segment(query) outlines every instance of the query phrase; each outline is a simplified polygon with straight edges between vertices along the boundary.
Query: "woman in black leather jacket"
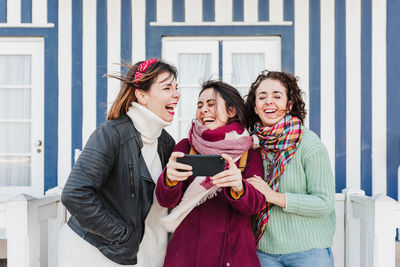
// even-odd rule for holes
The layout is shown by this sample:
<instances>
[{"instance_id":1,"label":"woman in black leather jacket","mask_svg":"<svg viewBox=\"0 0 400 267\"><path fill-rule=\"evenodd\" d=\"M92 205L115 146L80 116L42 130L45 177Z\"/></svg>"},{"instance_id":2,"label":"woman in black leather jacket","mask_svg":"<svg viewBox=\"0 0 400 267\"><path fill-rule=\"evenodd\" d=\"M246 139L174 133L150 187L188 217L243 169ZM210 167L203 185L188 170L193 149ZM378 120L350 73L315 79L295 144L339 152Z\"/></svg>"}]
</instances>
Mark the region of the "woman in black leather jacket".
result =
<instances>
[{"instance_id":1,"label":"woman in black leather jacket","mask_svg":"<svg viewBox=\"0 0 400 267\"><path fill-rule=\"evenodd\" d=\"M165 216L167 210L158 205L157 201L153 201L154 190L158 177L168 160L175 143L171 136L163 128L172 122L180 95L177 91L176 68L164 62L151 59L131 65L127 74L120 77L110 76L122 80L121 89L107 116L107 120L94 131L73 168L62 192L61 200L71 215L67 225L61 230L59 244L59 266L94 266L98 267L127 265L161 267L163 263L167 242L167 234L158 224L159 218Z\"/></svg>"}]
</instances>

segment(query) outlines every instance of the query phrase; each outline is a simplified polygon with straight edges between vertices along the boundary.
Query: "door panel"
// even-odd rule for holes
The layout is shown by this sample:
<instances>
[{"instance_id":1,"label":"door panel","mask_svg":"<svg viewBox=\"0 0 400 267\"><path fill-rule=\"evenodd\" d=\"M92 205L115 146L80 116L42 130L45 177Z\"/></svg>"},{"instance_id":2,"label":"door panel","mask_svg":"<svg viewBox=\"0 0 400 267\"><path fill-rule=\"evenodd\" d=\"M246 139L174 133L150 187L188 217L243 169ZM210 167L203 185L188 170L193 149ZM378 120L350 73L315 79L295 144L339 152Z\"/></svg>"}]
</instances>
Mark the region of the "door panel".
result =
<instances>
[{"instance_id":1,"label":"door panel","mask_svg":"<svg viewBox=\"0 0 400 267\"><path fill-rule=\"evenodd\" d=\"M44 103L43 99L44 93L44 47L42 38L0 38L0 200L19 193L24 193L39 197L43 195L43 133Z\"/></svg>"}]
</instances>

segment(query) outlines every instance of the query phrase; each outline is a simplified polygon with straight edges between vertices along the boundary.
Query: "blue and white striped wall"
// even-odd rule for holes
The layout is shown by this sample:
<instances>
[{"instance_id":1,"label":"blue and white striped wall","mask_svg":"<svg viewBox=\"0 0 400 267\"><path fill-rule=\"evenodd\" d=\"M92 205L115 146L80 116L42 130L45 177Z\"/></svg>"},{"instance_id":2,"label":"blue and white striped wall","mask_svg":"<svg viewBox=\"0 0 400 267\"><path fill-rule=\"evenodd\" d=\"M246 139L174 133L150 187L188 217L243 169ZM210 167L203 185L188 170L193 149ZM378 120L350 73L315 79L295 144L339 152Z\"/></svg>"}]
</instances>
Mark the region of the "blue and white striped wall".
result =
<instances>
[{"instance_id":1,"label":"blue and white striped wall","mask_svg":"<svg viewBox=\"0 0 400 267\"><path fill-rule=\"evenodd\" d=\"M398 174L400 162L400 22L397 12L400 8L400 2L395 0L64 0L0 0L0 36L45 36L46 44L45 133L45 189L65 182L72 164L75 149L81 149L90 134L105 118L106 104L112 102L119 88L119 81L101 77L105 73L115 73L119 71L121 58L133 62L151 57L161 57L161 37L166 36L250 36L279 35L282 39L282 70L293 72L299 77L302 89L306 92L307 106L309 113L306 124L321 137L329 152L336 177L337 191L349 186L360 187L368 194L385 193L397 199L399 191ZM40 12L47 9L47 14Z\"/></svg>"}]
</instances>

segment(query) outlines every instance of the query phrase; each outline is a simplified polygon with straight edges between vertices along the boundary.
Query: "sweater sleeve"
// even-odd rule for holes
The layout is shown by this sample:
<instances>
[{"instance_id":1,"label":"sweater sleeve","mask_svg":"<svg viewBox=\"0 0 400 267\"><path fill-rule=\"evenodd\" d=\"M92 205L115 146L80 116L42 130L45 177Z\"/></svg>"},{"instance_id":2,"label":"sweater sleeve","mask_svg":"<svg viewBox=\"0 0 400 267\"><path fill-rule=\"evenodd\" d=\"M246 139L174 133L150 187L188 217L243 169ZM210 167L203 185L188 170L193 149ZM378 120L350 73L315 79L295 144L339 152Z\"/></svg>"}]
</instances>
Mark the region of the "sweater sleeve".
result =
<instances>
[{"instance_id":1,"label":"sweater sleeve","mask_svg":"<svg viewBox=\"0 0 400 267\"><path fill-rule=\"evenodd\" d=\"M179 182L173 187L167 185L166 180L166 167L165 167L158 180L156 187L156 197L160 205L164 207L171 208L175 207L179 203L181 198L183 194L183 186L184 182ZM190 149L190 145L187 139L183 139L177 144L173 150L173 152L179 152L188 153Z\"/></svg>"},{"instance_id":2,"label":"sweater sleeve","mask_svg":"<svg viewBox=\"0 0 400 267\"><path fill-rule=\"evenodd\" d=\"M334 210L335 192L334 179L329 160L328 154L325 148L323 147L308 155L303 167L304 169L306 180L306 190L307 194L291 193L286 193L287 208L286 208L285 212L293 213L298 215L316 217L329 215Z\"/></svg>"},{"instance_id":3,"label":"sweater sleeve","mask_svg":"<svg viewBox=\"0 0 400 267\"><path fill-rule=\"evenodd\" d=\"M230 194L230 188L226 188L224 191L227 198L233 208L244 214L248 215L252 215L257 213L261 211L264 206L266 201L264 195L247 182L246 179L255 176L253 175L263 176L263 167L262 158L260 152L256 150L251 149L248 153L246 167L242 174L242 178L244 190L244 192L239 199L233 198Z\"/></svg>"}]
</instances>

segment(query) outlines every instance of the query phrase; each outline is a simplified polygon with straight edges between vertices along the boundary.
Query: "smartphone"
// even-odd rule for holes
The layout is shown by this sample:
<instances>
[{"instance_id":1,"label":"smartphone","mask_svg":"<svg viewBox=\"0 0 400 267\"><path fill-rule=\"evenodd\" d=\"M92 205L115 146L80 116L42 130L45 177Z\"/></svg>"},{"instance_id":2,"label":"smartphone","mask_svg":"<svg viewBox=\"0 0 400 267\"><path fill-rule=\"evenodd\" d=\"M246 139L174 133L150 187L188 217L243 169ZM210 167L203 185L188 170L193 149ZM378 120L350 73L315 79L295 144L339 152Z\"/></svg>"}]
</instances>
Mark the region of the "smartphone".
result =
<instances>
[{"instance_id":1,"label":"smartphone","mask_svg":"<svg viewBox=\"0 0 400 267\"><path fill-rule=\"evenodd\" d=\"M222 158L221 155L209 155L189 154L185 154L184 157L177 158L177 162L185 164L192 166L192 171L194 176L212 176L224 170L225 163L225 159Z\"/></svg>"}]
</instances>

